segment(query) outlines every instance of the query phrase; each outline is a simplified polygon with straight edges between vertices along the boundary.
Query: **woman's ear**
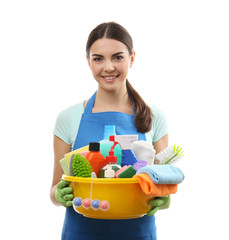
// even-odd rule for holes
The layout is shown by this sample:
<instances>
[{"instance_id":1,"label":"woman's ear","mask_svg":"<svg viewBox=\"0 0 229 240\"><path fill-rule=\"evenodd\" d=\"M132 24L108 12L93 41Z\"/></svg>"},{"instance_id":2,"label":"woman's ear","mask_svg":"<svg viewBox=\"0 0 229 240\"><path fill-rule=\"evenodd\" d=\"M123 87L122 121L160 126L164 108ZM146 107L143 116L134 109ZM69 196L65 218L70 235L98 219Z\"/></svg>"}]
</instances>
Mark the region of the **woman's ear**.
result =
<instances>
[{"instance_id":1,"label":"woman's ear","mask_svg":"<svg viewBox=\"0 0 229 240\"><path fill-rule=\"evenodd\" d=\"M134 50L133 53L130 57L130 63L129 67L131 68L133 65L135 58L136 53Z\"/></svg>"}]
</instances>

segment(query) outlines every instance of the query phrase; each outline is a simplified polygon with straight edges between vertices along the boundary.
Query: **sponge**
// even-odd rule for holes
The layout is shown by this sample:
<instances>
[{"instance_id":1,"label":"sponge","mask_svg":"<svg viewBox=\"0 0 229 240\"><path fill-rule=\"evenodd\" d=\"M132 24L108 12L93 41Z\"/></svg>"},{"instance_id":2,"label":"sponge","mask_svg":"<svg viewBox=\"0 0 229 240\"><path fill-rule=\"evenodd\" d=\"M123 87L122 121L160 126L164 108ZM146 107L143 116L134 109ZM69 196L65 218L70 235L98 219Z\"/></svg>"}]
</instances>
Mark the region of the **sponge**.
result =
<instances>
[{"instance_id":1,"label":"sponge","mask_svg":"<svg viewBox=\"0 0 229 240\"><path fill-rule=\"evenodd\" d=\"M71 176L82 177L91 177L91 172L92 174L93 170L90 164L87 159L83 156L81 154L77 153L78 154L73 154L70 160L69 168L69 172Z\"/></svg>"},{"instance_id":2,"label":"sponge","mask_svg":"<svg viewBox=\"0 0 229 240\"><path fill-rule=\"evenodd\" d=\"M124 170L116 175L116 177L121 178L132 178L136 173L136 172L132 165L129 166L125 168L124 169Z\"/></svg>"},{"instance_id":3,"label":"sponge","mask_svg":"<svg viewBox=\"0 0 229 240\"><path fill-rule=\"evenodd\" d=\"M68 164L70 162L72 155L78 153L85 152L89 150L89 145L86 146L78 149L77 149L66 154L64 156L66 159Z\"/></svg>"},{"instance_id":4,"label":"sponge","mask_svg":"<svg viewBox=\"0 0 229 240\"><path fill-rule=\"evenodd\" d=\"M66 159L64 158L59 161L62 168L64 172L64 174L69 175L70 175L69 172L69 165Z\"/></svg>"}]
</instances>

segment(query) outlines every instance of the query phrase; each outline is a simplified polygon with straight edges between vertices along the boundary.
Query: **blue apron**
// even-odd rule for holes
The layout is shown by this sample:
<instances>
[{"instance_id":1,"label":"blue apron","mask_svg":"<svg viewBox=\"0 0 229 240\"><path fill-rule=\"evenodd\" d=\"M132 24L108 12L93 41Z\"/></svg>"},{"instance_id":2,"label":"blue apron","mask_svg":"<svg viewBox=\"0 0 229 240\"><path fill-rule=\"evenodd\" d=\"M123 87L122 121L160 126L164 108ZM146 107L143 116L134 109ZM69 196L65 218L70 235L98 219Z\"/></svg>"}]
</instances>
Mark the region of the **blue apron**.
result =
<instances>
[{"instance_id":1,"label":"blue apron","mask_svg":"<svg viewBox=\"0 0 229 240\"><path fill-rule=\"evenodd\" d=\"M140 218L132 219L112 220L94 219L85 217L78 213L71 207L67 207L62 234L62 240L129 240L127 239L136 240L157 240L156 233L155 217L144 216ZM78 132L73 149L74 150L87 145L91 142L97 142L103 139L104 129L104 125L115 125L117 135L138 134L140 140L146 140L145 134L137 132L134 122L134 117L135 116L119 112L108 112L92 113L96 95L96 92L88 102L81 119Z\"/></svg>"}]
</instances>

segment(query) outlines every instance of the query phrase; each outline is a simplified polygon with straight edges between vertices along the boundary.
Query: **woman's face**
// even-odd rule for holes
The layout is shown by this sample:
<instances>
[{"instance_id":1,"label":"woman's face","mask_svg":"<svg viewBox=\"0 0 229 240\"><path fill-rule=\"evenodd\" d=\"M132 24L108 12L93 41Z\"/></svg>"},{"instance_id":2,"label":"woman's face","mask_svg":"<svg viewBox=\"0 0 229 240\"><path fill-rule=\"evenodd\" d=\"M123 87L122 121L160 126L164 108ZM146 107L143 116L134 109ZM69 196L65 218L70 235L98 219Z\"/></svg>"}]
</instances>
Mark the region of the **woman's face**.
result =
<instances>
[{"instance_id":1,"label":"woman's face","mask_svg":"<svg viewBox=\"0 0 229 240\"><path fill-rule=\"evenodd\" d=\"M87 56L88 63L95 79L99 83L99 88L103 88L105 90L117 90L122 87L126 86L126 80L128 73L129 68L131 67L134 61L135 53L130 57L129 52L125 44L116 40L112 39L103 38L94 42L91 46L89 56Z\"/></svg>"}]
</instances>

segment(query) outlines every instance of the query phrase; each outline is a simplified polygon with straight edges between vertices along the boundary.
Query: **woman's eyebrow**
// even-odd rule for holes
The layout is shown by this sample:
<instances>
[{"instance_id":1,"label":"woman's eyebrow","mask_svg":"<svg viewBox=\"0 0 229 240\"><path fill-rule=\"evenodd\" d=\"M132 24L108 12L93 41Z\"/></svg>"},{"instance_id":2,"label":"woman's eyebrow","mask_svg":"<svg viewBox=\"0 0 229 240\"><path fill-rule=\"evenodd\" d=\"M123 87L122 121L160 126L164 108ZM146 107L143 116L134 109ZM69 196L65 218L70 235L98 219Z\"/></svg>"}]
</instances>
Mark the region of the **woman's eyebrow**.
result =
<instances>
[{"instance_id":1,"label":"woman's eyebrow","mask_svg":"<svg viewBox=\"0 0 229 240\"><path fill-rule=\"evenodd\" d=\"M124 52L119 52L114 54L111 56L116 56L122 54L124 54Z\"/></svg>"},{"instance_id":2,"label":"woman's eyebrow","mask_svg":"<svg viewBox=\"0 0 229 240\"><path fill-rule=\"evenodd\" d=\"M124 54L124 52L118 52L114 54L111 56L116 56L122 54ZM103 57L103 55L97 54L92 54L92 56Z\"/></svg>"}]
</instances>

